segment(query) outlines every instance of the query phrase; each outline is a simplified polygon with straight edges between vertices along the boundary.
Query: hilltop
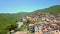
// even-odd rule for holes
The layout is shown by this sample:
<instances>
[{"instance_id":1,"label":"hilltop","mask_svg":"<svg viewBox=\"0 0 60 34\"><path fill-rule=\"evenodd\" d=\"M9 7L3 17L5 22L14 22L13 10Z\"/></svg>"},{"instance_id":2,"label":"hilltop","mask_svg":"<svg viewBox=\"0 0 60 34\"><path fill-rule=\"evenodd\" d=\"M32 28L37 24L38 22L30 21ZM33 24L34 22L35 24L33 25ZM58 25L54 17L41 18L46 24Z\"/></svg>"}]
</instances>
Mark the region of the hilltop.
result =
<instances>
[{"instance_id":1,"label":"hilltop","mask_svg":"<svg viewBox=\"0 0 60 34\"><path fill-rule=\"evenodd\" d=\"M43 9L39 9L33 12L36 12L34 13L41 12L53 14L60 14L60 5L54 5L56 6L52 6L48 8Z\"/></svg>"}]
</instances>

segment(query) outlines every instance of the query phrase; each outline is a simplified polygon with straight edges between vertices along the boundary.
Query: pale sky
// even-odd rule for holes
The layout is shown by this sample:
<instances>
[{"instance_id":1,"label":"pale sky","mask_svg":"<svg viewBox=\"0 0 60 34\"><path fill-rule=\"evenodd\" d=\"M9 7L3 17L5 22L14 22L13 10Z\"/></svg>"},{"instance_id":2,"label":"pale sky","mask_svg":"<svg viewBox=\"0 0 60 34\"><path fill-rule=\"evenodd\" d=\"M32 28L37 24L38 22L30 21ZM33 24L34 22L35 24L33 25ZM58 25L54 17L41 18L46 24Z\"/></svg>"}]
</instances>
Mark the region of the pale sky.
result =
<instances>
[{"instance_id":1,"label":"pale sky","mask_svg":"<svg viewBox=\"0 0 60 34\"><path fill-rule=\"evenodd\" d=\"M60 0L0 0L0 13L12 13L25 12L32 12L39 9L43 9L54 5L60 5Z\"/></svg>"}]
</instances>

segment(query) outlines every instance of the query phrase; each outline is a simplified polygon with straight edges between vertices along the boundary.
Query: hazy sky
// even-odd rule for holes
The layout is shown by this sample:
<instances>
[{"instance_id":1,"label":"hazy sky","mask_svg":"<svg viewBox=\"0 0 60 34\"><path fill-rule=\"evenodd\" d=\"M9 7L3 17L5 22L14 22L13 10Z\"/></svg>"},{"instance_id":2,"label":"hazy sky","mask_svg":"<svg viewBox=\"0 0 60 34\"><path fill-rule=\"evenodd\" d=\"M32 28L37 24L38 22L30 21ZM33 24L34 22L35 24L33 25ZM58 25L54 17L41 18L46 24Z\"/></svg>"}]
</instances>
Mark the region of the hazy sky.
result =
<instances>
[{"instance_id":1,"label":"hazy sky","mask_svg":"<svg viewBox=\"0 0 60 34\"><path fill-rule=\"evenodd\" d=\"M60 5L60 0L0 0L0 13L11 13L24 12L31 12L35 10L40 9L46 8L54 5Z\"/></svg>"}]
</instances>

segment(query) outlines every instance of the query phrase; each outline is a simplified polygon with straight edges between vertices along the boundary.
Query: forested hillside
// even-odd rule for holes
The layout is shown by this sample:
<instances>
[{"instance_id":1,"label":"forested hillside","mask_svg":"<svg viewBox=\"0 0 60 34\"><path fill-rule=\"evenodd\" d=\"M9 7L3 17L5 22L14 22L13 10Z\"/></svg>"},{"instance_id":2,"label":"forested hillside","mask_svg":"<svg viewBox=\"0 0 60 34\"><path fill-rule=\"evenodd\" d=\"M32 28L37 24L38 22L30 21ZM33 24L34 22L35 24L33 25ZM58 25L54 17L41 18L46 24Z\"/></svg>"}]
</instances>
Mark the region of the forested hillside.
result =
<instances>
[{"instance_id":1,"label":"forested hillside","mask_svg":"<svg viewBox=\"0 0 60 34\"><path fill-rule=\"evenodd\" d=\"M17 22L20 21L21 18L26 16L30 14L26 13L21 13L11 14L7 14L3 13L5 14L1 13L0 16L0 34L6 34L9 30L11 27L12 25L13 27L14 28Z\"/></svg>"},{"instance_id":2,"label":"forested hillside","mask_svg":"<svg viewBox=\"0 0 60 34\"><path fill-rule=\"evenodd\" d=\"M53 14L60 14L60 5L54 5L56 6L51 6L51 7L40 10L39 9L34 12L36 13L37 12L41 12Z\"/></svg>"}]
</instances>

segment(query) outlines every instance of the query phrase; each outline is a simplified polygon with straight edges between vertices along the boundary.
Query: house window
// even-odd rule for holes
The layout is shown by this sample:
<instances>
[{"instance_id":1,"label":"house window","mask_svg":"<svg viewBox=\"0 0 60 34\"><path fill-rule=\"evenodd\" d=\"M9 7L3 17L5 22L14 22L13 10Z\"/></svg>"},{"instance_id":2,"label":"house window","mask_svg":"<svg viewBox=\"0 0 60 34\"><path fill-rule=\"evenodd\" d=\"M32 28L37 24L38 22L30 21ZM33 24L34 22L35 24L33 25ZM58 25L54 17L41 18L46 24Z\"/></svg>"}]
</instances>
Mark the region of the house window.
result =
<instances>
[{"instance_id":1,"label":"house window","mask_svg":"<svg viewBox=\"0 0 60 34\"><path fill-rule=\"evenodd\" d=\"M18 28L18 24L16 24L16 28Z\"/></svg>"}]
</instances>

